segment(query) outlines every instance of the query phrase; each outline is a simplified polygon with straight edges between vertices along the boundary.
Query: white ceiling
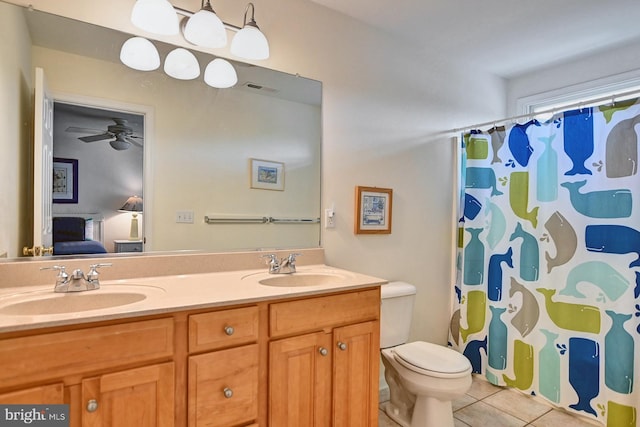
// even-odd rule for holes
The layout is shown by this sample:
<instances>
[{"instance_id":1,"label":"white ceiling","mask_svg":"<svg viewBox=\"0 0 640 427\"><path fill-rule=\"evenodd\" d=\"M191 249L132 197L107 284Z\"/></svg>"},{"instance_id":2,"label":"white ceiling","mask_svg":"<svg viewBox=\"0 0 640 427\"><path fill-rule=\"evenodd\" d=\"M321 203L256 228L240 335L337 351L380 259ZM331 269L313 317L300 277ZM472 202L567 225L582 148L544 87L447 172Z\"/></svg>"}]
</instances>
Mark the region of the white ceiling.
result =
<instances>
[{"instance_id":1,"label":"white ceiling","mask_svg":"<svg viewBox=\"0 0 640 427\"><path fill-rule=\"evenodd\" d=\"M311 0L316 3L350 16L407 42L425 55L443 53L465 59L467 64L507 78L632 42L640 42L640 0L403 0L397 1L373 0Z\"/></svg>"}]
</instances>

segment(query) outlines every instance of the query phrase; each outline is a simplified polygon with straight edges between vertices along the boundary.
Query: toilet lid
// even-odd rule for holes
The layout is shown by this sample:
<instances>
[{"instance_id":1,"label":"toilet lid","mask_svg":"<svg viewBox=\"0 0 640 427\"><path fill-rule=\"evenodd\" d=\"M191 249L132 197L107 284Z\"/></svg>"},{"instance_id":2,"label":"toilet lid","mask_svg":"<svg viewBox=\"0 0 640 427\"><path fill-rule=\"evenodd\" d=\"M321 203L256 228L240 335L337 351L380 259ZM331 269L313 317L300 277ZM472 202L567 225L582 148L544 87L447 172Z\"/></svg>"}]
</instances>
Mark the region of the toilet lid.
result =
<instances>
[{"instance_id":1,"label":"toilet lid","mask_svg":"<svg viewBox=\"0 0 640 427\"><path fill-rule=\"evenodd\" d=\"M469 361L466 357L452 349L442 346L430 343L417 341L401 345L394 348L396 356L400 358L399 362L404 361L403 365L410 369L412 368L406 363L423 370L440 373L449 374L461 373L470 370L471 366Z\"/></svg>"}]
</instances>

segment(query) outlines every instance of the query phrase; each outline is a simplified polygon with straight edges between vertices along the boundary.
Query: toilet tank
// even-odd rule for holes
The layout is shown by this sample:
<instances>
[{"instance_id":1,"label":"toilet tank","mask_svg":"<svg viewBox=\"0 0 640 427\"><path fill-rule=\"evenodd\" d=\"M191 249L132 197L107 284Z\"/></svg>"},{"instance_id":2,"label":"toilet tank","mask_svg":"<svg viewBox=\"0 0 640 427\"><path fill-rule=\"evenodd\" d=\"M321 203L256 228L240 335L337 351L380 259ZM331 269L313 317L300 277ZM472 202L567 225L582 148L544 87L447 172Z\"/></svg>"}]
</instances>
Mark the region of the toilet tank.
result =
<instances>
[{"instance_id":1,"label":"toilet tank","mask_svg":"<svg viewBox=\"0 0 640 427\"><path fill-rule=\"evenodd\" d=\"M381 348L391 347L405 343L408 341L409 334L412 317L412 313L416 290L415 286L404 282L391 282L381 286L381 294L380 335L380 344Z\"/></svg>"}]
</instances>

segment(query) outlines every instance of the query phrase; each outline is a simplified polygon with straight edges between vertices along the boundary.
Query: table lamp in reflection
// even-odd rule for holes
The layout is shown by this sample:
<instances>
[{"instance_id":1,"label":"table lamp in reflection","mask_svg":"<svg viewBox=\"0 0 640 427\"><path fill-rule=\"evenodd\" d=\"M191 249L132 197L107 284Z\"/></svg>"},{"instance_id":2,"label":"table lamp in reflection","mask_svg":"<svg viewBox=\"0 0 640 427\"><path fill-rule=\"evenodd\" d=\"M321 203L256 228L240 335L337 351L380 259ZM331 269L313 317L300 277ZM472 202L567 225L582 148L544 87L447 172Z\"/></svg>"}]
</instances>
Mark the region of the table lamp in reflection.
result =
<instances>
[{"instance_id":1,"label":"table lamp in reflection","mask_svg":"<svg viewBox=\"0 0 640 427\"><path fill-rule=\"evenodd\" d=\"M137 214L143 211L143 199L138 196L132 196L127 199L125 203L119 210L121 212L131 212L132 214L131 224L130 231L129 240L139 240L138 223Z\"/></svg>"}]
</instances>

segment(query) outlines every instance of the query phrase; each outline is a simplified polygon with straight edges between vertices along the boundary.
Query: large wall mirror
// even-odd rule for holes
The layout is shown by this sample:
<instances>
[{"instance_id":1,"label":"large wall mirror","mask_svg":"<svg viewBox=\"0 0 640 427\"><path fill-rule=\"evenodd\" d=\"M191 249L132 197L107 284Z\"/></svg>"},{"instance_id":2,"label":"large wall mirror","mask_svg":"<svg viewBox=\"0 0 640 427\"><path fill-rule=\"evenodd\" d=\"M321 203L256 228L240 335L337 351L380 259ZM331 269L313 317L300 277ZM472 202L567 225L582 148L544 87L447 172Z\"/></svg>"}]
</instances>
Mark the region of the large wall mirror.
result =
<instances>
[{"instance_id":1,"label":"large wall mirror","mask_svg":"<svg viewBox=\"0 0 640 427\"><path fill-rule=\"evenodd\" d=\"M78 161L78 203L54 204L53 211L67 215L96 213L103 219L104 244L109 252L115 251L114 241L129 239L131 214L118 211L126 199L141 185L145 210L139 215L140 237L146 240L145 251L195 250L212 252L277 248L307 248L320 246L321 82L233 61L238 75L238 85L229 89L217 89L207 86L201 78L189 81L175 80L161 70L143 72L130 69L119 61L120 48L129 35L105 28L3 3L3 7L20 8L25 22L21 37L30 38L32 68L39 67L44 70L49 88L56 101L68 105L60 111L66 122L55 131L66 140L62 157ZM66 131L70 128L103 129L116 123L118 111L127 119L142 144L118 152L106 141L87 142L77 139L91 134ZM283 168L283 179L272 185L256 185L257 166ZM105 110L105 116L86 114L72 118L77 106ZM193 51L198 57L202 71L212 57ZM156 43L162 59L173 48L168 45ZM86 159L94 154L105 167L99 170ZM144 118L142 126L135 122L136 115ZM133 166L143 158L142 171ZM106 200L96 196L103 193L109 194ZM82 151L74 154L73 143ZM134 154L138 160L124 160ZM54 156L56 152L56 137L54 133Z\"/></svg>"}]
</instances>

